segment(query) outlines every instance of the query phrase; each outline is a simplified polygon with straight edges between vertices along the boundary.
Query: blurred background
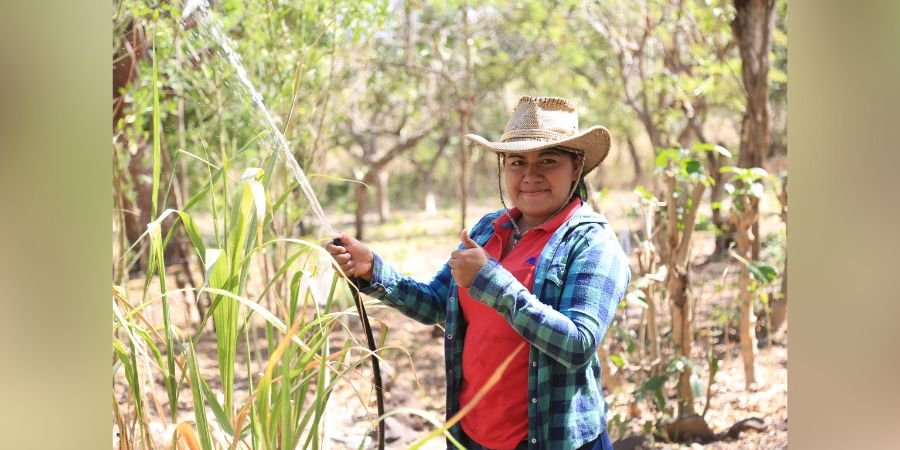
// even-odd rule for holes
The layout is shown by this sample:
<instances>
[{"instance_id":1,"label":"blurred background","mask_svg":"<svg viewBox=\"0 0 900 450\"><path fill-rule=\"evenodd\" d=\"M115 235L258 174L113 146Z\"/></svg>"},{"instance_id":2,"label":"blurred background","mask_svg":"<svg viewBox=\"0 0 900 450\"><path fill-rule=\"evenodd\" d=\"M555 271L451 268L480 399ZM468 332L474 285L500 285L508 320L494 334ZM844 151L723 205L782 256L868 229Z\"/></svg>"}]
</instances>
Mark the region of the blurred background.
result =
<instances>
[{"instance_id":1,"label":"blurred background","mask_svg":"<svg viewBox=\"0 0 900 450\"><path fill-rule=\"evenodd\" d=\"M497 141L520 95L562 96L575 101L582 126L605 125L613 137L608 159L588 177L592 207L606 215L632 261L632 285L601 348L610 433L619 448L785 448L787 444L787 252L787 1L486 1L175 2L113 1L113 174L114 398L113 445L126 449L186 446L189 433L204 447L285 448L374 446L374 400L366 354L357 349L362 331L347 290L316 251L336 229L354 234L403 272L427 281L457 245L459 232L499 205L495 156L465 142L467 132ZM388 447L443 448L443 437L420 442L444 421L442 332L369 302L385 374ZM297 324L331 326L329 338L314 345ZM291 155L306 175L299 180L285 163ZM277 351L281 342L295 342L296 350Z\"/></svg>"}]
</instances>

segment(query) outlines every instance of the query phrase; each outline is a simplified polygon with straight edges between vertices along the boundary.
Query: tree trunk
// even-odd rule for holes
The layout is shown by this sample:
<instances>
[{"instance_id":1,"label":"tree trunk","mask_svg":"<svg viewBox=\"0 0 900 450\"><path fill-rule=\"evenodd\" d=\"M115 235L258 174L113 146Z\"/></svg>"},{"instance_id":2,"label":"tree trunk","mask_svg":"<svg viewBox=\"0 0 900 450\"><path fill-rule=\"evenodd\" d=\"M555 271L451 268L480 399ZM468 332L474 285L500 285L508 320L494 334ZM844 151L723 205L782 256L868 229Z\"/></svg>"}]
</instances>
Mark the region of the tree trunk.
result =
<instances>
[{"instance_id":1,"label":"tree trunk","mask_svg":"<svg viewBox=\"0 0 900 450\"><path fill-rule=\"evenodd\" d=\"M781 298L774 301L772 307L771 326L770 335L780 330L787 320L787 285L788 281L787 264L787 255L785 258L785 268L782 274L782 281L780 289L781 294Z\"/></svg>"},{"instance_id":2,"label":"tree trunk","mask_svg":"<svg viewBox=\"0 0 900 450\"><path fill-rule=\"evenodd\" d=\"M425 186L425 199L424 212L426 216L433 216L437 213L436 202L436 198L432 186L432 181L429 177Z\"/></svg>"},{"instance_id":3,"label":"tree trunk","mask_svg":"<svg viewBox=\"0 0 900 450\"><path fill-rule=\"evenodd\" d=\"M723 175L718 171L723 165L724 157L716 152L707 152L707 158L710 168L710 176L714 179L710 189L710 203L712 205L712 221L718 232L715 238L715 248L713 252L713 258L718 259L726 256L728 251L729 246L733 240L733 232L727 217L722 214L722 210L716 204L721 204L724 191L724 182Z\"/></svg>"},{"instance_id":4,"label":"tree trunk","mask_svg":"<svg viewBox=\"0 0 900 450\"><path fill-rule=\"evenodd\" d=\"M655 204L649 205L643 203L641 207L643 216L642 235L636 251L638 264L641 276L657 273L658 265L658 253L652 242L652 235L655 224L657 208ZM661 361L661 345L659 335L658 305L656 301L654 285L648 284L641 288L647 304L646 317L647 334L646 338L649 342L649 362L652 376L658 375ZM642 346L645 339L641 339Z\"/></svg>"},{"instance_id":5,"label":"tree trunk","mask_svg":"<svg viewBox=\"0 0 900 450\"><path fill-rule=\"evenodd\" d=\"M772 320L770 333L775 333L784 325L787 319L787 300L788 264L787 249L785 249L785 257L784 266L782 272L782 282L780 287L781 297L773 302L772 315L771 320ZM781 216L786 228L787 226L787 180L785 177L779 196L779 200L781 204Z\"/></svg>"},{"instance_id":6,"label":"tree trunk","mask_svg":"<svg viewBox=\"0 0 900 450\"><path fill-rule=\"evenodd\" d=\"M450 138L449 134L445 133L439 139L437 143L437 152L426 168L422 173L422 183L424 196L423 203L424 211L427 216L432 216L437 213L436 202L436 197L433 189L434 173L438 164L446 150Z\"/></svg>"},{"instance_id":7,"label":"tree trunk","mask_svg":"<svg viewBox=\"0 0 900 450\"><path fill-rule=\"evenodd\" d=\"M602 384L606 389L611 390L621 385L621 381L619 377L612 374L612 368L609 362L609 352L606 347L607 347L609 340L605 340L598 348L598 354L601 366L601 370Z\"/></svg>"},{"instance_id":8,"label":"tree trunk","mask_svg":"<svg viewBox=\"0 0 900 450\"><path fill-rule=\"evenodd\" d=\"M757 353L756 325L757 321L753 308L753 293L749 290L751 277L748 267L744 267L741 273L738 286L738 297L740 302L741 320L740 325L741 349L745 378L745 387L748 391L755 390L757 383L757 374L755 362ZM757 222L756 203L745 199L744 203L745 211L740 213L734 212L733 219L736 223L736 238L738 253L743 259L749 259L752 252L752 243L753 237L751 232L752 224Z\"/></svg>"},{"instance_id":9,"label":"tree trunk","mask_svg":"<svg viewBox=\"0 0 900 450\"><path fill-rule=\"evenodd\" d=\"M745 137L748 141L746 151L740 155L739 165L746 168L753 167L761 167L770 144L769 128L770 114L768 99L768 76L769 62L768 55L771 49L771 39L774 16L774 0L735 0L736 15L732 24L733 33L739 48L742 62L742 78L747 98L748 130Z\"/></svg>"},{"instance_id":10,"label":"tree trunk","mask_svg":"<svg viewBox=\"0 0 900 450\"><path fill-rule=\"evenodd\" d=\"M632 181L631 188L633 189L640 184L643 178L643 171L636 147L630 134L626 136L626 140L628 148L632 161L635 175Z\"/></svg>"},{"instance_id":11,"label":"tree trunk","mask_svg":"<svg viewBox=\"0 0 900 450\"><path fill-rule=\"evenodd\" d=\"M690 284L690 250L697 211L706 187L702 183L695 184L689 198L684 200L685 208L682 225L683 229L679 230L677 217L676 188L677 181L673 175L666 175L664 179L666 188L666 233L662 247L665 247L665 260L668 270L666 287L671 304L673 341L677 355L690 361L693 334L691 304L688 300L688 288ZM679 376L678 389L678 418L696 414L693 393L690 383L691 369L687 363ZM667 169L672 170L671 160ZM681 198L684 193L679 193Z\"/></svg>"},{"instance_id":12,"label":"tree trunk","mask_svg":"<svg viewBox=\"0 0 900 450\"><path fill-rule=\"evenodd\" d=\"M460 168L459 186L460 190L460 205L461 209L460 224L461 229L466 227L468 186L467 173L468 149L468 141L465 137L468 132L468 126L472 111L473 105L473 99L471 83L473 48L470 42L470 31L468 15L468 2L463 3L463 31L465 46L465 56L464 91L465 98L460 103L460 152L459 156Z\"/></svg>"},{"instance_id":13,"label":"tree trunk","mask_svg":"<svg viewBox=\"0 0 900 450\"><path fill-rule=\"evenodd\" d=\"M460 198L460 228L466 228L467 206L468 189L467 172L467 158L468 148L466 140L464 137L468 130L467 123L468 117L468 113L463 113L461 131L462 138L460 143L459 166L460 164L459 188Z\"/></svg>"},{"instance_id":14,"label":"tree trunk","mask_svg":"<svg viewBox=\"0 0 900 450\"><path fill-rule=\"evenodd\" d=\"M677 268L672 268L669 277L668 289L672 303L672 336L677 356L681 356L689 360L691 356L693 328L689 302L687 296L687 289L689 285L689 276L687 270L682 271ZM690 367L686 365L678 377L678 418L696 414L693 392L691 388L690 379L692 371Z\"/></svg>"},{"instance_id":15,"label":"tree trunk","mask_svg":"<svg viewBox=\"0 0 900 450\"><path fill-rule=\"evenodd\" d=\"M768 77L769 61L768 56L771 49L771 39L774 20L774 0L734 0L736 13L732 26L732 31L739 48L742 62L742 78L747 100L746 119L746 131L742 133L742 141L746 138L746 145L742 145L742 149L739 159L739 166L745 168L762 167L764 159L768 153L771 140L770 131L770 109L768 99ZM750 251L754 260L758 258L760 245L758 224L753 224L754 236Z\"/></svg>"},{"instance_id":16,"label":"tree trunk","mask_svg":"<svg viewBox=\"0 0 900 450\"><path fill-rule=\"evenodd\" d=\"M652 371L655 376L658 371L661 355L661 347L659 333L656 301L652 288L648 286L642 289L644 293L648 305L646 314L647 318L648 338L650 345L649 351L650 353L650 363L653 367Z\"/></svg>"},{"instance_id":17,"label":"tree trunk","mask_svg":"<svg viewBox=\"0 0 900 450\"><path fill-rule=\"evenodd\" d=\"M367 205L367 188L365 185L357 183L355 186L355 201L356 205L355 216L355 225L356 229L355 234L356 239L360 240L364 240L364 224L365 226L364 218ZM367 175L364 179L369 177Z\"/></svg>"},{"instance_id":18,"label":"tree trunk","mask_svg":"<svg viewBox=\"0 0 900 450\"><path fill-rule=\"evenodd\" d=\"M389 172L385 170L379 172L376 178L377 180L376 190L377 198L377 210L379 219L379 223L384 224L389 220L390 216L389 181Z\"/></svg>"}]
</instances>

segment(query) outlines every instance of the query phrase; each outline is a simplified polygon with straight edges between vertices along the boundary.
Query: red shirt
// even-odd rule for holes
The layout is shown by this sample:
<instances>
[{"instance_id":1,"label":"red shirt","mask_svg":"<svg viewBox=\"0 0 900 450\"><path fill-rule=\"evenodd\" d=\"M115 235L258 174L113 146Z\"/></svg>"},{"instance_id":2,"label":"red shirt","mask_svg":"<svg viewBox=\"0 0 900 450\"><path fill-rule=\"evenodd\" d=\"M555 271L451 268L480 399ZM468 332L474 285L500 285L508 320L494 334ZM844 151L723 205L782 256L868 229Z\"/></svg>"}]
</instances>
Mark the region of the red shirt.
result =
<instances>
[{"instance_id":1,"label":"red shirt","mask_svg":"<svg viewBox=\"0 0 900 450\"><path fill-rule=\"evenodd\" d=\"M502 378L460 422L465 433L481 445L494 449L512 449L527 437L528 414L527 391L529 351L520 351L503 374ZM527 341L513 329L497 311L470 297L466 288L459 287L459 297L464 319L467 325L462 361L463 379L459 395L460 409L468 404L504 359L510 355L518 344ZM579 198L575 198L563 210L543 224L527 232L519 243L501 260L502 251L506 246L514 229L505 213L492 222L495 233L483 248L530 291L533 286L534 271L540 254L554 232L571 217L582 203ZM509 212L517 220L522 214L516 207Z\"/></svg>"}]
</instances>

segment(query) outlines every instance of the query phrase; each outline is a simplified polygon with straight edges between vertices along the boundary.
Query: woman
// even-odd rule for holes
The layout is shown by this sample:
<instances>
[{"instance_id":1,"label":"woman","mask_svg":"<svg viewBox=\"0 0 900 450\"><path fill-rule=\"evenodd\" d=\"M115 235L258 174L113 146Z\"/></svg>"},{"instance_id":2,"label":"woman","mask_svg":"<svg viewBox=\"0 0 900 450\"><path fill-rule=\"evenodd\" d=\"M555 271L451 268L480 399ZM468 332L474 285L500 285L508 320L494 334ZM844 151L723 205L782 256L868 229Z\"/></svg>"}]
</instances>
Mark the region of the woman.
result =
<instances>
[{"instance_id":1,"label":"woman","mask_svg":"<svg viewBox=\"0 0 900 450\"><path fill-rule=\"evenodd\" d=\"M501 380L449 431L469 449L612 449L607 433L597 350L630 280L628 261L605 218L589 209L584 176L601 163L609 151L609 132L599 125L579 132L577 112L569 100L551 97L521 97L498 143L473 135L465 136L472 142L498 155L498 174L514 207L508 210L502 187L499 195L504 208L481 218L469 233L462 229L460 246L430 282L422 284L397 272L361 243L344 233L338 236L343 246L325 246L347 275L357 277L361 291L379 299L424 324L445 323L445 346L448 418L470 403L497 367L512 354L512 359Z\"/></svg>"}]
</instances>

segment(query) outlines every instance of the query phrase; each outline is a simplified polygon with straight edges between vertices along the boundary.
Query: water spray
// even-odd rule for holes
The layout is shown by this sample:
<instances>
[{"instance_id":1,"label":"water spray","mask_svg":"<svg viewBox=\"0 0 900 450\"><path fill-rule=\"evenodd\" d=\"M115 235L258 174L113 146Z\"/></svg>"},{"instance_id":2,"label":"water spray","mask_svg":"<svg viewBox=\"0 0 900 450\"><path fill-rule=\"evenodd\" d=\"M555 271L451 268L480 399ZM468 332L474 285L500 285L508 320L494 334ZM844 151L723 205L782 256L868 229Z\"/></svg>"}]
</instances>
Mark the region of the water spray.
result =
<instances>
[{"instance_id":1,"label":"water spray","mask_svg":"<svg viewBox=\"0 0 900 450\"><path fill-rule=\"evenodd\" d=\"M312 209L329 235L333 236L336 234L329 224L318 200L304 172L294 157L284 135L280 132L272 115L264 103L262 97L250 80L239 55L234 49L233 42L221 31L221 24L213 19L208 8L208 0L186 0L181 19L182 26L191 27L198 23L203 24L224 51L231 66L235 69L242 84L248 92L253 102L263 114L276 139L276 156L283 157L292 174L300 186ZM378 415L378 450L385 450L385 434L383 386L379 362L375 353L377 349L369 320L358 290L359 280L352 276L350 290L360 319L365 332L372 364ZM340 239L333 239L333 245L344 246Z\"/></svg>"}]
</instances>

